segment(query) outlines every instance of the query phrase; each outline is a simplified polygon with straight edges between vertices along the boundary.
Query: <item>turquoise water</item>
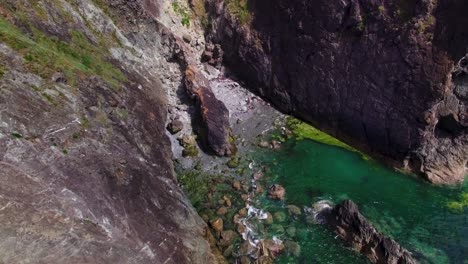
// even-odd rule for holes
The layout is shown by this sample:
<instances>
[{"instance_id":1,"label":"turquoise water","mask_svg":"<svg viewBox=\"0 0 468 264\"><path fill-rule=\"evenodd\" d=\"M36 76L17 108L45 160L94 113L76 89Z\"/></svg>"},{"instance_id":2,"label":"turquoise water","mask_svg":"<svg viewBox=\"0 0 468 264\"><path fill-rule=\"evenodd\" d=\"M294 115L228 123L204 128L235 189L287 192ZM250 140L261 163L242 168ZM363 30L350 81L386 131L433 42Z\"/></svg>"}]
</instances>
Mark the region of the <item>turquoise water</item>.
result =
<instances>
[{"instance_id":1,"label":"turquoise water","mask_svg":"<svg viewBox=\"0 0 468 264\"><path fill-rule=\"evenodd\" d=\"M413 177L393 171L374 162L364 160L360 155L343 149L306 140L297 141L288 140L280 151L272 153L266 153L263 158L263 164L269 167L269 171L266 185L277 181L287 189L285 204L293 204L301 207L308 206L319 200L326 199L338 202L344 199L352 199L360 208L362 213L384 234L391 237L408 249L423 263L468 263L468 210L454 211L448 208L447 204L451 201L459 200L462 193L468 191L468 184L449 188L436 187ZM282 224L284 228L292 226L296 228L296 235L291 237L275 227L266 227L266 232L277 235L281 238L296 240L301 246L301 253L299 257L283 256L276 263L367 263L367 260L343 246L339 240L334 238L333 234L321 226L307 224L300 217L296 219L290 217ZM284 210L283 203L270 201L264 197L259 200L262 207L271 212Z\"/></svg>"}]
</instances>

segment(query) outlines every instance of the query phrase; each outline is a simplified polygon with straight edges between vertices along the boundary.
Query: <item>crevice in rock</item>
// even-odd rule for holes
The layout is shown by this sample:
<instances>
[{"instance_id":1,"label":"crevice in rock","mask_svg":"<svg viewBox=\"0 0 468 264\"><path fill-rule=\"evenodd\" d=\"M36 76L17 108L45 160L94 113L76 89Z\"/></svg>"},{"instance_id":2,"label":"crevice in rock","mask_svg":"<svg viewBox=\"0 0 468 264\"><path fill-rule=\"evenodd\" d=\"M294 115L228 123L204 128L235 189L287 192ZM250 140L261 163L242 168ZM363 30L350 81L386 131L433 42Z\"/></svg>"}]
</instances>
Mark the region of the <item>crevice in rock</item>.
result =
<instances>
[{"instance_id":1,"label":"crevice in rock","mask_svg":"<svg viewBox=\"0 0 468 264\"><path fill-rule=\"evenodd\" d=\"M449 114L451 115L443 116L441 117L436 125L435 129L435 133L436 137L440 138L443 137L456 137L462 133L464 129L462 125L456 120L453 114Z\"/></svg>"}]
</instances>

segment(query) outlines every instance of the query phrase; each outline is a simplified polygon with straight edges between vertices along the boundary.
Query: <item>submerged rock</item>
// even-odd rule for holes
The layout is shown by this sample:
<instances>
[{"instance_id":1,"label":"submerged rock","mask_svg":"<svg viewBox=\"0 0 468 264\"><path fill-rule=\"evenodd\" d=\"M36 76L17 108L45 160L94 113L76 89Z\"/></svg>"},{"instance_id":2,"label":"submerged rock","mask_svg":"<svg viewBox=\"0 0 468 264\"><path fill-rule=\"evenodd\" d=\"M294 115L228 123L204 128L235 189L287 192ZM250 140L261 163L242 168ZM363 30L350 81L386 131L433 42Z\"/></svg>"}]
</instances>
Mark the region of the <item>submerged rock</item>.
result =
<instances>
[{"instance_id":1,"label":"submerged rock","mask_svg":"<svg viewBox=\"0 0 468 264\"><path fill-rule=\"evenodd\" d=\"M328 214L326 224L344 241L355 250L366 256L372 263L384 263L413 264L417 263L410 252L391 239L378 232L372 225L360 212L356 204L349 200L346 200L335 206Z\"/></svg>"},{"instance_id":2,"label":"submerged rock","mask_svg":"<svg viewBox=\"0 0 468 264\"><path fill-rule=\"evenodd\" d=\"M299 257L301 252L301 248L300 245L296 242L289 240L288 240L284 242L285 250L287 253L296 257Z\"/></svg>"}]
</instances>

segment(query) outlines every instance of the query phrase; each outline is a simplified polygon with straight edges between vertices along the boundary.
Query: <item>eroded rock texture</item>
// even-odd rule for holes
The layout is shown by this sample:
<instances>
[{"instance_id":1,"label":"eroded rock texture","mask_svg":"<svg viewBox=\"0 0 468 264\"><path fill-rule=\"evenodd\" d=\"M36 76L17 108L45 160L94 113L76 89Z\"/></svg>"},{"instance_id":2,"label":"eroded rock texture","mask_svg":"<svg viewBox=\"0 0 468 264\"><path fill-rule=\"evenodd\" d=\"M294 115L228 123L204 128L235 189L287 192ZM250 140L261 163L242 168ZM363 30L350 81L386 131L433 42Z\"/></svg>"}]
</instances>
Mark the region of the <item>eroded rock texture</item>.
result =
<instances>
[{"instance_id":1,"label":"eroded rock texture","mask_svg":"<svg viewBox=\"0 0 468 264\"><path fill-rule=\"evenodd\" d=\"M353 145L398 167L404 167L422 175L433 183L455 183L463 180L468 159L467 106L464 84L463 62L458 63L465 54L467 45L468 3L462 0L440 1L355 0L333 1L324 0L308 1L304 0L248 1L248 17L241 7L221 0L208 0L214 24L210 35L212 42L222 44L225 55L225 62L256 92L276 105L282 111L293 114Z\"/></svg>"},{"instance_id":2,"label":"eroded rock texture","mask_svg":"<svg viewBox=\"0 0 468 264\"><path fill-rule=\"evenodd\" d=\"M199 71L195 67L190 65L187 68L185 72L185 84L187 91L192 98L196 99L200 114L202 119L204 131L202 134L206 134L206 139L209 146L217 156L229 156L234 153L234 147L230 141L231 134L231 130L229 122L229 112L224 103L218 100L211 89L210 81Z\"/></svg>"},{"instance_id":3,"label":"eroded rock texture","mask_svg":"<svg viewBox=\"0 0 468 264\"><path fill-rule=\"evenodd\" d=\"M378 232L364 216L362 216L357 205L350 200L346 200L335 206L332 210L326 210L326 224L347 244L357 251L366 256L372 263L385 264L413 264L417 263L410 253L396 242Z\"/></svg>"},{"instance_id":4,"label":"eroded rock texture","mask_svg":"<svg viewBox=\"0 0 468 264\"><path fill-rule=\"evenodd\" d=\"M156 2L122 1L103 1L114 21L90 0L66 1L46 0L39 3L32 1L5 0L0 3L0 206L0 263L214 263L208 243L203 238L205 225L196 213L179 187L173 173L170 144L164 129L166 119L165 94L158 77L164 68L163 61L179 56L178 40L166 29L154 20L158 9Z\"/></svg>"}]
</instances>

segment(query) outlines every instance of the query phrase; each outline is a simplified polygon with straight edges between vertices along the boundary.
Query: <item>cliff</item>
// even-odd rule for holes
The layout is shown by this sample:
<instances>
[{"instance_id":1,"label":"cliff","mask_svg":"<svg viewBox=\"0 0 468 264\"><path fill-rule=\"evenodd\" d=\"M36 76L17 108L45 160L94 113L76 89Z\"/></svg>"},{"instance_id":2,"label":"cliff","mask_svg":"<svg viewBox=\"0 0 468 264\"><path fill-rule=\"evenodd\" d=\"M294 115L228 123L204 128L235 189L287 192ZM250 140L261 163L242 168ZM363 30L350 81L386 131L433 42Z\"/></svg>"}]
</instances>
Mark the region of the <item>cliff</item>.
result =
<instances>
[{"instance_id":1,"label":"cliff","mask_svg":"<svg viewBox=\"0 0 468 264\"><path fill-rule=\"evenodd\" d=\"M468 12L468 3L462 0L442 1L396 1L358 0L334 1L320 0L312 1L298 0L286 1L208 0L212 21L208 36L215 43L220 43L225 51L225 61L252 90L271 102L284 112L292 114L341 139L355 147L396 167L406 169L421 175L431 182L446 184L461 182L465 177L468 158L468 99L466 95L466 64L464 58L468 41L467 32L468 18L464 14Z\"/></svg>"},{"instance_id":2,"label":"cliff","mask_svg":"<svg viewBox=\"0 0 468 264\"><path fill-rule=\"evenodd\" d=\"M178 69L186 60L181 49L183 41L159 22L161 9L168 9L169 3L153 1L131 1L47 0L43 1L5 0L0 2L0 175L2 183L0 187L0 263L214 263L209 246L204 237L206 224L201 220L178 185L173 172L170 143L165 130L167 107L166 91L159 79L173 79L175 83L180 83L177 75L168 76L173 68Z\"/></svg>"}]
</instances>

